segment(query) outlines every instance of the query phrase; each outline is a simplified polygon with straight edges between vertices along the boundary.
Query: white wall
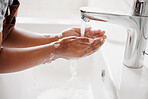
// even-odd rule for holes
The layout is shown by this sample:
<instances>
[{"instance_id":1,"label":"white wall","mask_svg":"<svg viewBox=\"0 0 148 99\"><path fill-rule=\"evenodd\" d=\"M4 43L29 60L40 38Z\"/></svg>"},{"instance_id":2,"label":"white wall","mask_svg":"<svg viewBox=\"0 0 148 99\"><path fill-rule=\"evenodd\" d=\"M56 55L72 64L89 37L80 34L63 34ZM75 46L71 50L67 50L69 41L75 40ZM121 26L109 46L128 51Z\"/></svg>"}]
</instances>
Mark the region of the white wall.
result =
<instances>
[{"instance_id":1,"label":"white wall","mask_svg":"<svg viewBox=\"0 0 148 99\"><path fill-rule=\"evenodd\" d=\"M134 0L19 0L21 4L18 15L20 17L36 17L52 19L62 18L67 19L79 19L80 17L80 15L79 8L83 6L87 6L99 8L115 9L118 10L116 9L122 10L131 11L133 5L133 1L136 1Z\"/></svg>"},{"instance_id":2,"label":"white wall","mask_svg":"<svg viewBox=\"0 0 148 99\"><path fill-rule=\"evenodd\" d=\"M90 7L101 8L109 9L113 9L117 10L118 8L118 10L131 11L133 7L134 2L133 4L133 2L136 0L89 0L89 5Z\"/></svg>"},{"instance_id":3,"label":"white wall","mask_svg":"<svg viewBox=\"0 0 148 99\"><path fill-rule=\"evenodd\" d=\"M88 2L88 0L20 0L21 4L18 15L20 17L33 17L50 18L70 18L68 19L75 18L79 18L79 8L82 6L87 6Z\"/></svg>"}]
</instances>

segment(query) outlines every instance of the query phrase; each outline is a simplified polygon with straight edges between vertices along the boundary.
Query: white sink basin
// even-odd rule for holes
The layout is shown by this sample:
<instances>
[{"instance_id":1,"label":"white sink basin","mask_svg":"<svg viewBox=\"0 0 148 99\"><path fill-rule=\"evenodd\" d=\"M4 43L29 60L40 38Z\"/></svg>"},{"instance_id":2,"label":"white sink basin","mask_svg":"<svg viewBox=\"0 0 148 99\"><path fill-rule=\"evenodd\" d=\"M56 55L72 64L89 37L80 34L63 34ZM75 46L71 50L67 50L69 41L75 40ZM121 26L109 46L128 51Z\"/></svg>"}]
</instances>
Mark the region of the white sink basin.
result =
<instances>
[{"instance_id":1,"label":"white sink basin","mask_svg":"<svg viewBox=\"0 0 148 99\"><path fill-rule=\"evenodd\" d=\"M102 54L101 50L86 58L80 59L78 62L76 70L77 72L76 79L70 80L72 76L71 72L70 71L71 61L68 61L63 59L59 59L55 61L50 64L41 65L27 70L15 73L5 74L1 74L0 77L0 99L117 99L117 92L113 82L112 81L110 77L106 62L103 55ZM27 28L33 31L38 27L42 27L41 24L36 25L34 24L29 24L31 25L25 24L27 25L17 25L18 27L22 27ZM44 26L44 32L51 30L51 31L55 31L51 28L55 26L57 28L62 29L67 27L67 25L62 27L62 25L54 25L46 24L46 30ZM57 30L54 32L58 32L58 29L54 29Z\"/></svg>"}]
</instances>

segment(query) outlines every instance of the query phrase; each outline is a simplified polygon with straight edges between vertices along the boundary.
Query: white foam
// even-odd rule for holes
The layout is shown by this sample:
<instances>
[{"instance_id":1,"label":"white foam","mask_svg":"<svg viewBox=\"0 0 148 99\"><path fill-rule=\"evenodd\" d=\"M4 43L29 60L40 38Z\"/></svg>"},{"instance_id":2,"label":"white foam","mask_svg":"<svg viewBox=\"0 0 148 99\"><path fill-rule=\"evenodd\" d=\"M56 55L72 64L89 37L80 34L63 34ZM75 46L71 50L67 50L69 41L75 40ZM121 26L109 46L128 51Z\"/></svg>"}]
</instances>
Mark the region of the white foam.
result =
<instances>
[{"instance_id":1,"label":"white foam","mask_svg":"<svg viewBox=\"0 0 148 99\"><path fill-rule=\"evenodd\" d=\"M58 43L59 44L54 44L54 47L57 48L61 45Z\"/></svg>"},{"instance_id":2,"label":"white foam","mask_svg":"<svg viewBox=\"0 0 148 99\"><path fill-rule=\"evenodd\" d=\"M49 60L49 58L45 58L43 61L43 64L46 64Z\"/></svg>"},{"instance_id":3,"label":"white foam","mask_svg":"<svg viewBox=\"0 0 148 99\"><path fill-rule=\"evenodd\" d=\"M45 58L43 61L43 64L46 64L51 63L55 56L55 54L53 53L51 53L49 58Z\"/></svg>"},{"instance_id":4,"label":"white foam","mask_svg":"<svg viewBox=\"0 0 148 99\"><path fill-rule=\"evenodd\" d=\"M54 59L53 58L55 57L55 54L53 52L50 56L50 60L49 58L50 61Z\"/></svg>"}]
</instances>

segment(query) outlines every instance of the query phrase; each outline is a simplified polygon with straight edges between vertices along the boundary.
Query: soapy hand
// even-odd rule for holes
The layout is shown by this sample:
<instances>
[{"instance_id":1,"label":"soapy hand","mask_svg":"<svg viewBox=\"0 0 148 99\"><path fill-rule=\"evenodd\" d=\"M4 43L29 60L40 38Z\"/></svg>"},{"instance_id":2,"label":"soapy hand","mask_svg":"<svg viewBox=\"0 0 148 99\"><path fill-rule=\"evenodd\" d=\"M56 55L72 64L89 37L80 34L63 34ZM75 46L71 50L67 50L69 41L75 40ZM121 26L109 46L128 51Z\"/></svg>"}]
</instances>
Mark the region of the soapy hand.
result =
<instances>
[{"instance_id":1,"label":"soapy hand","mask_svg":"<svg viewBox=\"0 0 148 99\"><path fill-rule=\"evenodd\" d=\"M69 59L82 57L85 56L89 55L93 53L99 49L103 43L104 43L105 39L104 37L101 37L94 39L86 37L68 36L70 37L67 37L63 38L55 43L55 44L59 44L59 45L56 49L56 54L61 58Z\"/></svg>"},{"instance_id":2,"label":"soapy hand","mask_svg":"<svg viewBox=\"0 0 148 99\"><path fill-rule=\"evenodd\" d=\"M106 36L104 35L105 33L105 31L97 30L91 30L91 27L87 27L86 29L85 27L85 35L83 36L91 38L103 37L105 40ZM62 39L63 37L74 36L81 36L81 29L79 28L73 28L68 30L67 30L62 33Z\"/></svg>"}]
</instances>

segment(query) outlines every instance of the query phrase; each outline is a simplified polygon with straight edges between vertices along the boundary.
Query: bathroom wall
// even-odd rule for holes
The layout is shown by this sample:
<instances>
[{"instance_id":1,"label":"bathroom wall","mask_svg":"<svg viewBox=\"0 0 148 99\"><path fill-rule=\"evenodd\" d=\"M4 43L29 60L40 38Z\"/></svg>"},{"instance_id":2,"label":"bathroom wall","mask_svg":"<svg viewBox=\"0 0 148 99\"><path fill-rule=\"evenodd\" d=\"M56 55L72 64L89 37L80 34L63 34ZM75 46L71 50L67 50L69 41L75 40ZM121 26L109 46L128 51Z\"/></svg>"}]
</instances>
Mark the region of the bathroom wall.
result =
<instances>
[{"instance_id":1,"label":"bathroom wall","mask_svg":"<svg viewBox=\"0 0 148 99\"><path fill-rule=\"evenodd\" d=\"M116 9L121 10L128 11L132 11L132 10L134 3L132 3L136 0L89 0L89 6L91 7L100 8L111 9L118 10Z\"/></svg>"},{"instance_id":2,"label":"bathroom wall","mask_svg":"<svg viewBox=\"0 0 148 99\"><path fill-rule=\"evenodd\" d=\"M79 8L83 6L87 6L99 8L105 8L123 10L130 12L131 11L133 7L133 2L136 0L40 0L20 0L21 4L18 15L20 17L34 17L51 18L62 18L69 19L76 18L78 19L80 14L79 12Z\"/></svg>"},{"instance_id":3,"label":"bathroom wall","mask_svg":"<svg viewBox=\"0 0 148 99\"><path fill-rule=\"evenodd\" d=\"M88 0L20 0L21 6L20 5L18 16L21 17L38 17L51 19L56 18L54 19L59 18L63 18L65 19L70 18L68 19L75 18L80 18L79 15L79 8L82 6L87 6L88 2Z\"/></svg>"}]
</instances>

